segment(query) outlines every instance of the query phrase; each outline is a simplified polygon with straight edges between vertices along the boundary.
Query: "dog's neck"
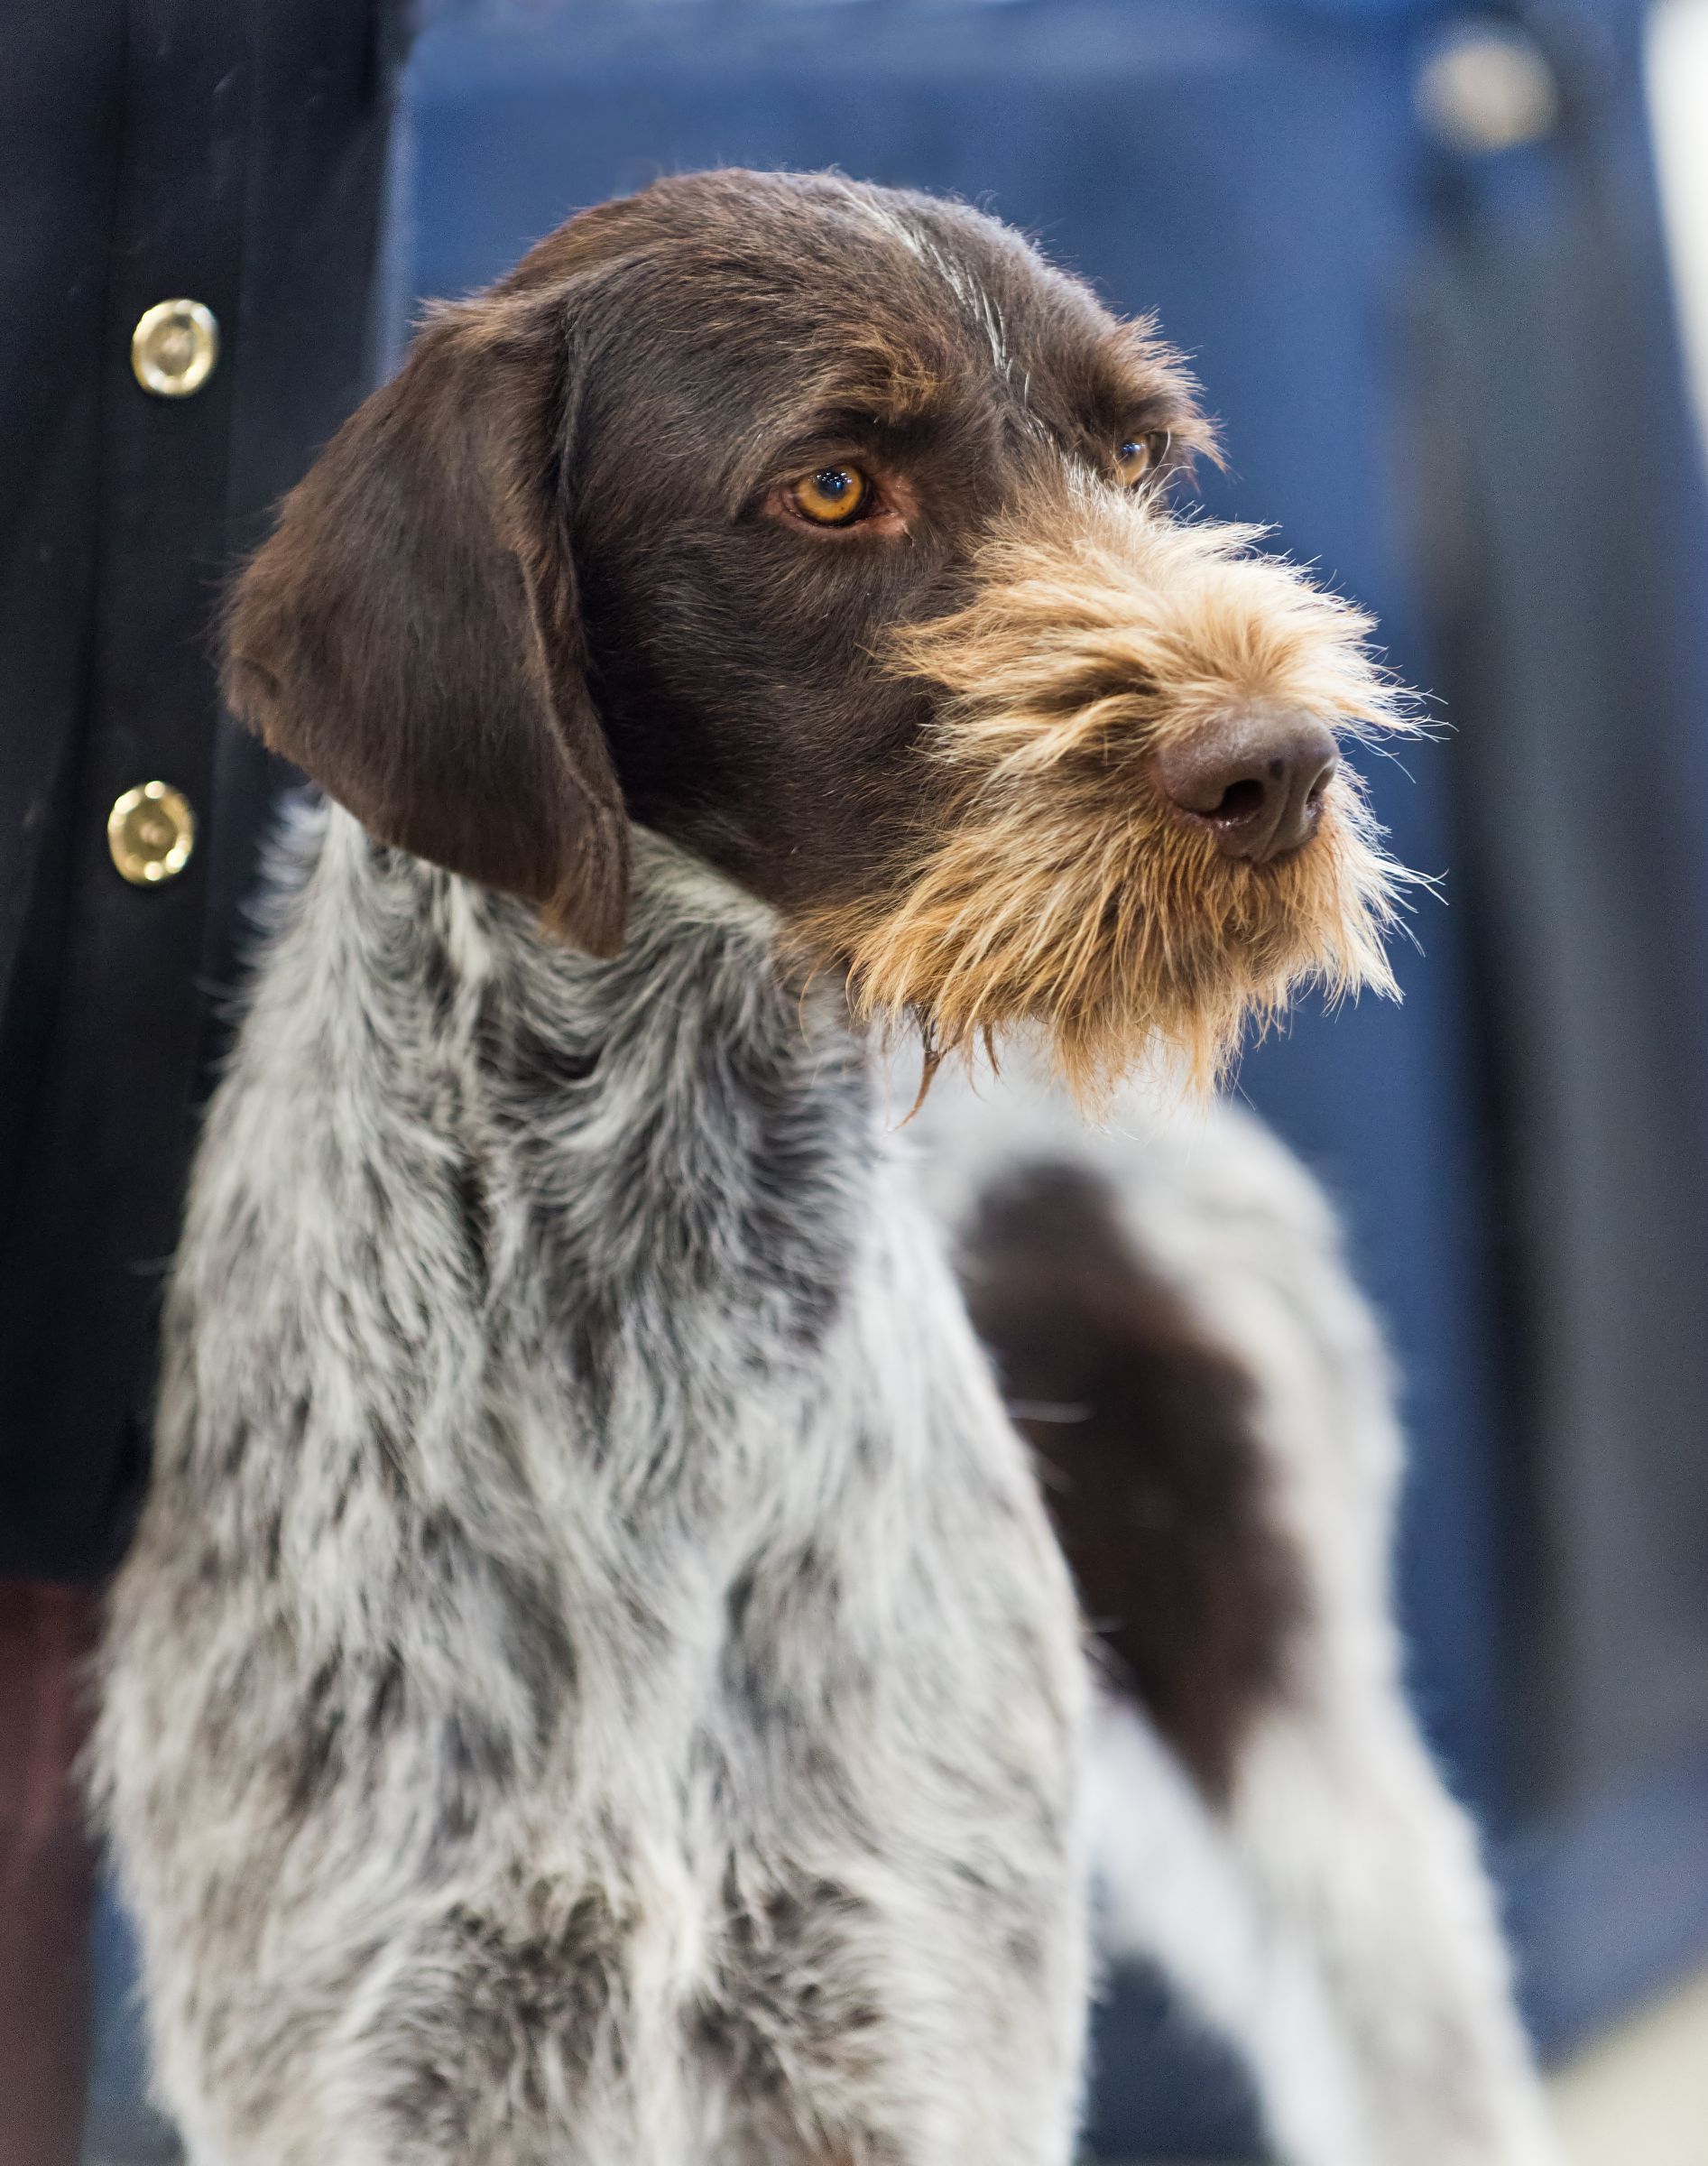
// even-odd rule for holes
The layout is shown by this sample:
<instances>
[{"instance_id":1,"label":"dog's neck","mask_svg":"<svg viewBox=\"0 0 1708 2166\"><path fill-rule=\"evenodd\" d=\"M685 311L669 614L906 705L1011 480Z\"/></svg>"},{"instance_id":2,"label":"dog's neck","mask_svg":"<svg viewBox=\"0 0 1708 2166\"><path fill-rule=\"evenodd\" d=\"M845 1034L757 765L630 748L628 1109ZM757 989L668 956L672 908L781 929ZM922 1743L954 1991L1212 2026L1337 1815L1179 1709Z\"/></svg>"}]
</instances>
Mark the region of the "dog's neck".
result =
<instances>
[{"instance_id":1,"label":"dog's neck","mask_svg":"<svg viewBox=\"0 0 1708 2166\"><path fill-rule=\"evenodd\" d=\"M371 1162L420 1162L439 1150L456 1160L488 1273L555 1276L563 1306L660 1283L720 1290L739 1305L786 1308L797 1333L825 1315L845 1276L883 1126L869 1048L850 1027L836 980L804 981L779 966L776 922L763 907L669 845L638 829L629 936L618 958L596 962L541 933L529 908L376 845L337 810L306 820L291 850L300 873L237 1065L241 1073L265 1050L291 1068L262 1086L276 1105L306 1094L300 1118L352 1134L390 1131L393 1145Z\"/></svg>"},{"instance_id":2,"label":"dog's neck","mask_svg":"<svg viewBox=\"0 0 1708 2166\"><path fill-rule=\"evenodd\" d=\"M543 930L531 907L380 844L337 806L305 799L292 810L275 856L271 916L285 940L356 974L381 1012L426 997L436 1011L474 1003L492 1023L506 1014L620 1062L636 1011L672 995L672 1014L690 1031L701 1008L718 1010L725 1029L770 1037L785 1012L791 1041L852 1044L840 982L829 975L808 980L780 961L782 922L770 907L701 859L644 828L631 829L633 874L627 936L621 952L609 961L586 958ZM737 1014L719 1008L737 982L747 990Z\"/></svg>"}]
</instances>

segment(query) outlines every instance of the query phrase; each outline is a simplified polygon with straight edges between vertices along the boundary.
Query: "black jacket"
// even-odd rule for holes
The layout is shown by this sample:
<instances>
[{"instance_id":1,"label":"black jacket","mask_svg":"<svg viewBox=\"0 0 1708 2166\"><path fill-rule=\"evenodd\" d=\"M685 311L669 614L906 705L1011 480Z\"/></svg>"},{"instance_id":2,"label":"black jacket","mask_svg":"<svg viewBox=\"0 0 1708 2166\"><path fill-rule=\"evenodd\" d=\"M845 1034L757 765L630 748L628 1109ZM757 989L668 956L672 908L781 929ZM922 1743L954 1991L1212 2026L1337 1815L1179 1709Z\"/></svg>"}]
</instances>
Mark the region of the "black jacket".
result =
<instances>
[{"instance_id":1,"label":"black jacket","mask_svg":"<svg viewBox=\"0 0 1708 2166\"><path fill-rule=\"evenodd\" d=\"M402 35L397 8L375 0L14 0L0 15L0 1574L82 1579L103 1572L122 1548L142 1467L162 1278L175 1242L198 1085L218 1027L209 993L230 983L240 910L272 785L264 755L220 717L210 629L227 569L371 381L391 101ZM181 793L195 824L183 869L145 885L121 877L107 828L115 801L154 780ZM144 388L132 357L135 327L154 304L186 298L212 312L218 355L199 389L165 397ZM138 357L167 387L194 380L198 335L165 325ZM142 860L169 839L142 811Z\"/></svg>"}]
</instances>

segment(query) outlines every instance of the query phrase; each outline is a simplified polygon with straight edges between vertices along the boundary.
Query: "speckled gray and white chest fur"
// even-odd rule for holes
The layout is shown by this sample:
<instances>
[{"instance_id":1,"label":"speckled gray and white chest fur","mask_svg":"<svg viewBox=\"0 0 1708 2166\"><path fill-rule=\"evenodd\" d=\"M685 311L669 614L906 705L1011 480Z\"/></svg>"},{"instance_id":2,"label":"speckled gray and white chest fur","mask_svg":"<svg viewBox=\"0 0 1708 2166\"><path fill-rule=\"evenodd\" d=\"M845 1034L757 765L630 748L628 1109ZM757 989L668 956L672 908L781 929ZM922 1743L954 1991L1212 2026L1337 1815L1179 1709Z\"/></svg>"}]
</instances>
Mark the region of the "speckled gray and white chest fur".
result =
<instances>
[{"instance_id":1,"label":"speckled gray and white chest fur","mask_svg":"<svg viewBox=\"0 0 1708 2166\"><path fill-rule=\"evenodd\" d=\"M758 2159L1039 2165L1070 2157L1080 2049L1084 1934L1073 1808L1085 1679L1072 1597L1039 1500L835 989L785 984L759 907L643 835L631 937L617 960L595 963L540 937L527 909L375 845L339 810L300 824L255 1002L210 1119L171 1297L157 1472L138 1542L117 1587L98 1753L102 1789L140 1917L162 2082L199 2166L374 2166L393 2160L641 2166Z\"/></svg>"}]
</instances>

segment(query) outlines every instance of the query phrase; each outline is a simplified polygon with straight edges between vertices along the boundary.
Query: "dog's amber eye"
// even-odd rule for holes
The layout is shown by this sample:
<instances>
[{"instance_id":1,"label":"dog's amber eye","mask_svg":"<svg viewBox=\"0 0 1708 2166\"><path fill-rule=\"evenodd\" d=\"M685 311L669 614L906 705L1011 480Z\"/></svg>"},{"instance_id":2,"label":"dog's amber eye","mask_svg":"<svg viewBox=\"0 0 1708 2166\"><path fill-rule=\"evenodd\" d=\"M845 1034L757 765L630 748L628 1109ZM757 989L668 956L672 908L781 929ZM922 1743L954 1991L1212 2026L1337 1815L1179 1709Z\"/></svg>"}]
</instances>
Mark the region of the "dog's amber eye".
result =
<instances>
[{"instance_id":1,"label":"dog's amber eye","mask_svg":"<svg viewBox=\"0 0 1708 2166\"><path fill-rule=\"evenodd\" d=\"M1159 449L1159 440L1149 435L1123 440L1118 448L1116 457L1117 472L1122 483L1130 486L1142 480L1150 471L1155 463Z\"/></svg>"},{"instance_id":2,"label":"dog's amber eye","mask_svg":"<svg viewBox=\"0 0 1708 2166\"><path fill-rule=\"evenodd\" d=\"M795 484L790 494L794 507L813 523L829 526L849 524L860 512L870 494L870 485L864 474L854 467L832 466L808 475Z\"/></svg>"}]
</instances>

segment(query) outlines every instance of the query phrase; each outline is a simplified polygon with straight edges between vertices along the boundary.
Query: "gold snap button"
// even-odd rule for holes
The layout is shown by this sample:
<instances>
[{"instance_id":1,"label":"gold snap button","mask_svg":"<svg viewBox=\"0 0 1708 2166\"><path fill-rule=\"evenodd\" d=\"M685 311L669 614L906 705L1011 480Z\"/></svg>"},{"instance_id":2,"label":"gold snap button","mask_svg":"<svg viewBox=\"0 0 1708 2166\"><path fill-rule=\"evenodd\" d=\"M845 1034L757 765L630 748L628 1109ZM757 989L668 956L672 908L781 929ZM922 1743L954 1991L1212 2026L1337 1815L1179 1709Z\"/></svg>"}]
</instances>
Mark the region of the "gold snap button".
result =
<instances>
[{"instance_id":1,"label":"gold snap button","mask_svg":"<svg viewBox=\"0 0 1708 2166\"><path fill-rule=\"evenodd\" d=\"M114 866L126 881L138 885L155 884L173 878L185 867L194 847L195 824L191 808L180 791L161 781L152 781L122 793L112 807L106 829Z\"/></svg>"},{"instance_id":2,"label":"gold snap button","mask_svg":"<svg viewBox=\"0 0 1708 2166\"><path fill-rule=\"evenodd\" d=\"M148 309L137 321L131 342L131 361L136 379L147 392L165 399L191 395L207 382L217 360L219 338L217 319L204 303L182 298L162 301Z\"/></svg>"}]
</instances>

